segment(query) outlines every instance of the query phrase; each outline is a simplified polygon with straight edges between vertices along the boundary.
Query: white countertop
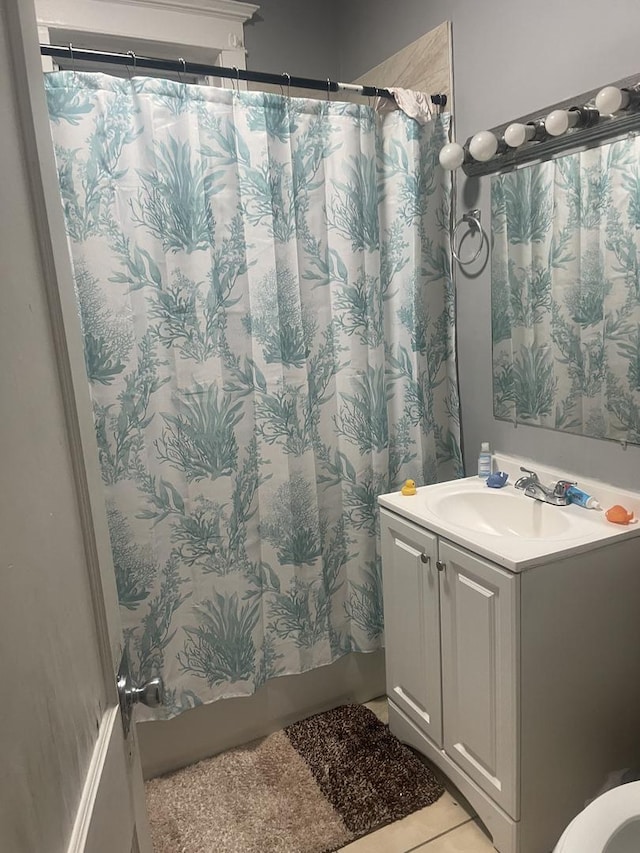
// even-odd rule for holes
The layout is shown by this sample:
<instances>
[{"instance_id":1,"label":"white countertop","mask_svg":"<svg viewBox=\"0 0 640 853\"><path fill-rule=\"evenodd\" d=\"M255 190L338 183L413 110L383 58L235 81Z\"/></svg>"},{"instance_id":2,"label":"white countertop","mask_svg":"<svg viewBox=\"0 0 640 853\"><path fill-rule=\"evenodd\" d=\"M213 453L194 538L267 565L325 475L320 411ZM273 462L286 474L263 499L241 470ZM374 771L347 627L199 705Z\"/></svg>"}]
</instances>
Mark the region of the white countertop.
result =
<instances>
[{"instance_id":1,"label":"white countertop","mask_svg":"<svg viewBox=\"0 0 640 853\"><path fill-rule=\"evenodd\" d=\"M640 536L640 522L624 526L611 523L605 517L604 510L615 504L620 504L638 516L640 512L640 495L526 460L494 454L494 471L501 470L509 474L508 484L502 489L489 489L483 479L473 477L420 487L415 496L403 496L400 491L378 497L380 506L391 511L514 572L604 546L615 540ZM456 495L472 495L471 500L482 500L484 509L491 511L491 501L495 501L497 520L506 506L520 500L528 502L516 509L551 523L552 536L530 537L511 532L499 533L490 530L491 525L481 525L477 528L458 523L454 500ZM557 507L537 501L514 488L514 483L521 474L520 465L535 471L543 483L548 484L564 478L577 481L577 485L602 503L603 511L591 510L575 505ZM566 529L555 532L555 526Z\"/></svg>"}]
</instances>

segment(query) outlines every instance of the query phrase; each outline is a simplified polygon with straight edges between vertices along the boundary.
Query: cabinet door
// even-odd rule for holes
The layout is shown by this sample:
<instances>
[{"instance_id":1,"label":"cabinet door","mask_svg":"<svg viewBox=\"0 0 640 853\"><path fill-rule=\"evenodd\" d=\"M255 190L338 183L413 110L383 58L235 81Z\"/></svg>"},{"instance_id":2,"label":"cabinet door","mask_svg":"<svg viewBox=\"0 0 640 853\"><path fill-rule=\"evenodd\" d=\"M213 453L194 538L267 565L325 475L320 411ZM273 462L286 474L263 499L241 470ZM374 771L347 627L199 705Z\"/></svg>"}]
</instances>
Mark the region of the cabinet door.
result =
<instances>
[{"instance_id":1,"label":"cabinet door","mask_svg":"<svg viewBox=\"0 0 640 853\"><path fill-rule=\"evenodd\" d=\"M435 565L437 557L437 538L430 533L383 510L381 513L387 695L437 746L442 747L441 677L438 572Z\"/></svg>"},{"instance_id":2,"label":"cabinet door","mask_svg":"<svg viewBox=\"0 0 640 853\"><path fill-rule=\"evenodd\" d=\"M517 754L518 746L517 689L519 578L470 553L440 540L439 557L446 567L441 574L441 597L444 745L446 753L488 794L514 818L518 820Z\"/></svg>"}]
</instances>

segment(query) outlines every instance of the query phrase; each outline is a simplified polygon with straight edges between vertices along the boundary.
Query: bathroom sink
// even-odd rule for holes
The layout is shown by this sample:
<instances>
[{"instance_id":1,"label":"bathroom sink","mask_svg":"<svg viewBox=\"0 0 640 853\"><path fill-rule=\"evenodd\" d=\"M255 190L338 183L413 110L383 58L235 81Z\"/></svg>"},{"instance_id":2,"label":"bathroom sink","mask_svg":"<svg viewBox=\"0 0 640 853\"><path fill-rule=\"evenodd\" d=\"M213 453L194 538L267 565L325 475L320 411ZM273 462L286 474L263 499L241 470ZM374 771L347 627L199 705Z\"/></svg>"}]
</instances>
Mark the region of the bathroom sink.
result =
<instances>
[{"instance_id":1,"label":"bathroom sink","mask_svg":"<svg viewBox=\"0 0 640 853\"><path fill-rule=\"evenodd\" d=\"M521 493L488 490L471 492L463 489L442 494L434 494L432 498L425 496L428 508L436 515L450 523L486 534L501 536L512 536L529 539L552 539L571 535L573 525L571 517L560 508L526 497Z\"/></svg>"},{"instance_id":2,"label":"bathroom sink","mask_svg":"<svg viewBox=\"0 0 640 853\"><path fill-rule=\"evenodd\" d=\"M560 557L588 551L616 539L640 536L640 524L621 525L608 522L605 513L573 505L555 506L528 497L513 485L521 475L522 460L496 453L493 465L510 476L507 485L499 489L490 489L479 477L469 477L418 487L415 494L406 495L399 491L379 496L378 500L383 511L391 512L443 538L514 572L520 572L534 566L555 561ZM640 495L595 481L525 460L528 468L537 471L542 483L548 484L564 479L574 480L605 507L620 503L640 517Z\"/></svg>"}]
</instances>

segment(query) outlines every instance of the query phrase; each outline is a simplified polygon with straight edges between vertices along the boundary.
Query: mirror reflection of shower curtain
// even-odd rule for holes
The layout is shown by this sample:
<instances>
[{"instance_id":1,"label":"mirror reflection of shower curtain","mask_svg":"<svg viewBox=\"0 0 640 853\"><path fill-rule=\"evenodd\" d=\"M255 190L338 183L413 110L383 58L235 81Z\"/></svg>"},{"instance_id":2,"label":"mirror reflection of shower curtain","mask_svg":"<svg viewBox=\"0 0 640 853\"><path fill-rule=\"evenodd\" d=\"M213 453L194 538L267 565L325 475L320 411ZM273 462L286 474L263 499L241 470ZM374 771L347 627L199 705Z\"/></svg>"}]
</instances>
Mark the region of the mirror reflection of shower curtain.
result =
<instances>
[{"instance_id":1,"label":"mirror reflection of shower curtain","mask_svg":"<svg viewBox=\"0 0 640 853\"><path fill-rule=\"evenodd\" d=\"M161 672L168 688L168 715L216 698L249 695L270 677L310 670L351 651L371 651L382 646L383 632L376 497L408 477L427 483L461 474L454 332L454 302L449 263L450 180L436 164L448 131L447 115L421 127L398 111L380 120L369 107L191 86L154 79L120 80L103 75L60 72L46 77L50 116L82 320L97 439L126 639L136 679Z\"/></svg>"},{"instance_id":2,"label":"mirror reflection of shower curtain","mask_svg":"<svg viewBox=\"0 0 640 853\"><path fill-rule=\"evenodd\" d=\"M492 313L494 414L498 418L599 438L640 443L640 177L640 140L630 135L623 139L492 177Z\"/></svg>"}]
</instances>

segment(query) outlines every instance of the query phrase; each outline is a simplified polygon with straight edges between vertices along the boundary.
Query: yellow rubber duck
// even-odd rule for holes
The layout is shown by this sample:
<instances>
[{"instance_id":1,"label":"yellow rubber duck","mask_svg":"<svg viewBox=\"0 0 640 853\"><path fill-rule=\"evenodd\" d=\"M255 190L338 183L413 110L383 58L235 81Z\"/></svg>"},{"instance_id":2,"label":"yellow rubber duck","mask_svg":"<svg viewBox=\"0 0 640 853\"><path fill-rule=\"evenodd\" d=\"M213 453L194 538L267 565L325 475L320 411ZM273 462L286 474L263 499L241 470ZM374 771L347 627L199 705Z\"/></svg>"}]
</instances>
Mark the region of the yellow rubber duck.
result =
<instances>
[{"instance_id":1,"label":"yellow rubber duck","mask_svg":"<svg viewBox=\"0 0 640 853\"><path fill-rule=\"evenodd\" d=\"M415 481L411 479L407 479L404 484L401 490L401 494L405 496L411 496L416 494L417 492Z\"/></svg>"}]
</instances>

